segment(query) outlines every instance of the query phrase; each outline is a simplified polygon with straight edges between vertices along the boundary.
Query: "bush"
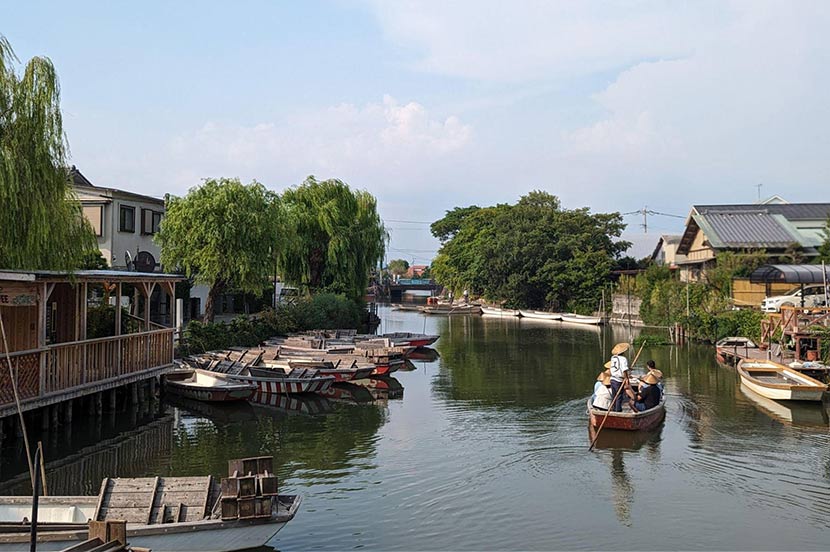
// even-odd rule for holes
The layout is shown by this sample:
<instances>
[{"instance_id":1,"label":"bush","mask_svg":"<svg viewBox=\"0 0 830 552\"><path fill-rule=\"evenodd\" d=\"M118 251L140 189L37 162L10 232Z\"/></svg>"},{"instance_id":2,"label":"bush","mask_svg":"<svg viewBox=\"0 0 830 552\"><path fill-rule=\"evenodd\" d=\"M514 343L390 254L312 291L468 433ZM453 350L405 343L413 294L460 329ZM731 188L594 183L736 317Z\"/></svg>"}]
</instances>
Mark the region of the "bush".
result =
<instances>
[{"instance_id":1,"label":"bush","mask_svg":"<svg viewBox=\"0 0 830 552\"><path fill-rule=\"evenodd\" d=\"M87 317L87 339L93 339L105 337L110 337L115 335L115 306L107 304L102 304L88 308ZM139 321L129 317L129 310L122 307L121 326L121 335L140 331L140 323Z\"/></svg>"},{"instance_id":2,"label":"bush","mask_svg":"<svg viewBox=\"0 0 830 552\"><path fill-rule=\"evenodd\" d=\"M270 337L287 334L292 332L316 329L359 329L361 322L362 306L341 294L321 293L310 299L304 300L292 305L284 305L274 309L269 309L253 316L241 315L228 322L205 323L192 321L185 330L181 354L186 355L233 347L255 347Z\"/></svg>"}]
</instances>

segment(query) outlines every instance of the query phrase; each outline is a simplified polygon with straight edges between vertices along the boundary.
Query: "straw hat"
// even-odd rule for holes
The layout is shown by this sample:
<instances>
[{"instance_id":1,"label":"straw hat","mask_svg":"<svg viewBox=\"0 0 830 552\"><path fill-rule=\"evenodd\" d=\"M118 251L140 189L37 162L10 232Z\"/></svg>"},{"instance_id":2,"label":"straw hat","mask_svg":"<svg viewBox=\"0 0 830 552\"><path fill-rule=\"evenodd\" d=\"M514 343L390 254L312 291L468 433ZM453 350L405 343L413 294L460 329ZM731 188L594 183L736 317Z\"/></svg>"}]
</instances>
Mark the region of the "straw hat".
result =
<instances>
[{"instance_id":1,"label":"straw hat","mask_svg":"<svg viewBox=\"0 0 830 552\"><path fill-rule=\"evenodd\" d=\"M610 371L610 370L612 367L612 363L609 359L604 365L604 369L605 368Z\"/></svg>"},{"instance_id":2,"label":"straw hat","mask_svg":"<svg viewBox=\"0 0 830 552\"><path fill-rule=\"evenodd\" d=\"M625 352L629 349L630 345L626 342L622 342L624 343L619 343L615 345L611 351L613 355L617 355L621 354Z\"/></svg>"},{"instance_id":3,"label":"straw hat","mask_svg":"<svg viewBox=\"0 0 830 552\"><path fill-rule=\"evenodd\" d=\"M610 385L611 377L610 370L606 370L602 372L597 376L596 380L602 382L602 384L606 386Z\"/></svg>"},{"instance_id":4,"label":"straw hat","mask_svg":"<svg viewBox=\"0 0 830 552\"><path fill-rule=\"evenodd\" d=\"M652 372L650 372L644 376L640 378L640 381L648 384L651 385L657 384L659 380L658 379Z\"/></svg>"},{"instance_id":5,"label":"straw hat","mask_svg":"<svg viewBox=\"0 0 830 552\"><path fill-rule=\"evenodd\" d=\"M653 375L660 380L664 379L663 378L663 372L658 369L652 369L648 372Z\"/></svg>"}]
</instances>

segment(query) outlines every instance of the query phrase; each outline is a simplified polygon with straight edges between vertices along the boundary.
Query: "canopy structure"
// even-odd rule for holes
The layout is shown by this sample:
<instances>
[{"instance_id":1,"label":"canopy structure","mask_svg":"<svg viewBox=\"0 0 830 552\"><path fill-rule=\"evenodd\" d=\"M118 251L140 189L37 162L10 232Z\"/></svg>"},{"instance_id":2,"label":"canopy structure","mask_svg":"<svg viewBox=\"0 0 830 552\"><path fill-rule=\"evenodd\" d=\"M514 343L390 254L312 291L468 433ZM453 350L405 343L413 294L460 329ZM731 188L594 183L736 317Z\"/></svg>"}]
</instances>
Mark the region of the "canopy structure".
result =
<instances>
[{"instance_id":1,"label":"canopy structure","mask_svg":"<svg viewBox=\"0 0 830 552\"><path fill-rule=\"evenodd\" d=\"M751 273L750 278L750 283L759 283L763 284L770 283L821 284L825 282L824 268L820 265L801 264L797 265L788 265L776 264L774 265L765 265L760 267ZM830 280L830 267L827 268L827 279Z\"/></svg>"}]
</instances>

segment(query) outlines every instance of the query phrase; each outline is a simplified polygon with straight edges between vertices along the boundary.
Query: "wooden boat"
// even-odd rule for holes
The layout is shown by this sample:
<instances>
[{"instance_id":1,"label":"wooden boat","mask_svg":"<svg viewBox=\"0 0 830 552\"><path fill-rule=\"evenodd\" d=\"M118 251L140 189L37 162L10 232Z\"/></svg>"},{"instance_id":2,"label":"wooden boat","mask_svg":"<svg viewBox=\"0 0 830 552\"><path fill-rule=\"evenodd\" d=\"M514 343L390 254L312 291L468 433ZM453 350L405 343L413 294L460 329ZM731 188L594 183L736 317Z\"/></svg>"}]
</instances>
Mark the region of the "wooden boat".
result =
<instances>
[{"instance_id":1,"label":"wooden boat","mask_svg":"<svg viewBox=\"0 0 830 552\"><path fill-rule=\"evenodd\" d=\"M655 407L645 411L639 412L633 412L625 406L623 412L608 412L592 408L590 397L587 404L590 421L590 425L597 428L601 425L607 412L608 415L603 428L603 432L608 429L613 429L629 431L635 431L652 429L661 423L665 416L665 394L660 403Z\"/></svg>"},{"instance_id":2,"label":"wooden boat","mask_svg":"<svg viewBox=\"0 0 830 552\"><path fill-rule=\"evenodd\" d=\"M406 346L418 348L419 347L426 347L432 345L439 339L438 335L423 334L408 332L395 332L380 335L379 337L390 340L393 347Z\"/></svg>"},{"instance_id":3,"label":"wooden boat","mask_svg":"<svg viewBox=\"0 0 830 552\"><path fill-rule=\"evenodd\" d=\"M743 384L756 393L767 398L777 400L788 400L821 401L827 385L786 366L771 361L761 360L742 360L738 365L737 369Z\"/></svg>"},{"instance_id":4,"label":"wooden boat","mask_svg":"<svg viewBox=\"0 0 830 552\"><path fill-rule=\"evenodd\" d=\"M756 407L767 415L783 423L801 426L817 426L826 428L828 424L827 414L821 403L793 401L781 402L769 399L756 393L742 383L740 387L741 393Z\"/></svg>"},{"instance_id":5,"label":"wooden boat","mask_svg":"<svg viewBox=\"0 0 830 552\"><path fill-rule=\"evenodd\" d=\"M264 368L250 367L238 374L228 375L236 381L255 384L259 392L267 394L291 394L318 393L326 391L335 380L330 376L319 376L315 371L302 368L295 369L289 375L281 370L275 370Z\"/></svg>"},{"instance_id":6,"label":"wooden boat","mask_svg":"<svg viewBox=\"0 0 830 552\"><path fill-rule=\"evenodd\" d=\"M572 323L576 324L597 325L602 324L602 317L588 316L571 313L562 313L560 319L564 322Z\"/></svg>"},{"instance_id":7,"label":"wooden boat","mask_svg":"<svg viewBox=\"0 0 830 552\"><path fill-rule=\"evenodd\" d=\"M301 358L297 359L267 360L261 362L257 367L261 367L271 369L279 369L286 373L290 373L293 369L300 368L307 368L314 369L321 376L330 376L334 378L335 382L346 382L358 379L363 379L369 377L375 371L375 365L371 364L364 364L360 365L354 360L351 364L345 362L328 360L321 360L310 358Z\"/></svg>"},{"instance_id":8,"label":"wooden boat","mask_svg":"<svg viewBox=\"0 0 830 552\"><path fill-rule=\"evenodd\" d=\"M182 396L189 399L211 402L245 400L251 397L257 388L255 384L243 383L233 380L227 375L196 368L187 370L179 370L166 374L163 379L165 390L170 393Z\"/></svg>"},{"instance_id":9,"label":"wooden boat","mask_svg":"<svg viewBox=\"0 0 830 552\"><path fill-rule=\"evenodd\" d=\"M127 540L131 546L150 549L154 552L181 552L197 550L207 552L234 551L264 546L287 523L294 518L301 502L301 496L282 495L261 499L264 510L259 517L222 519L219 507L220 485L211 475L206 477L106 478L98 496L55 496L39 497L37 548L38 552L54 552L84 542L88 536L88 519L101 521L116 519L127 521ZM31 496L7 496L0 498L0 552L29 550L30 524L25 520L31 516Z\"/></svg>"},{"instance_id":10,"label":"wooden boat","mask_svg":"<svg viewBox=\"0 0 830 552\"><path fill-rule=\"evenodd\" d=\"M454 315L477 314L481 312L479 305L465 305L443 305L427 306L422 309L422 313L430 315Z\"/></svg>"},{"instance_id":11,"label":"wooden boat","mask_svg":"<svg viewBox=\"0 0 830 552\"><path fill-rule=\"evenodd\" d=\"M543 311L530 310L520 309L519 312L521 316L526 318L544 320L555 321L559 321L562 319L562 315L558 313Z\"/></svg>"},{"instance_id":12,"label":"wooden boat","mask_svg":"<svg viewBox=\"0 0 830 552\"><path fill-rule=\"evenodd\" d=\"M751 339L745 337L735 336L721 338L716 343L716 356L718 361L723 364L730 364L730 359L735 359L740 355L744 357L750 357L750 351L757 351L758 347Z\"/></svg>"},{"instance_id":13,"label":"wooden boat","mask_svg":"<svg viewBox=\"0 0 830 552\"><path fill-rule=\"evenodd\" d=\"M480 306L483 315L491 316L510 317L516 317L520 316L520 311L518 310L498 308L499 307L494 307Z\"/></svg>"},{"instance_id":14,"label":"wooden boat","mask_svg":"<svg viewBox=\"0 0 830 552\"><path fill-rule=\"evenodd\" d=\"M393 354L381 356L373 354L373 350L354 350L354 354L345 354L309 349L303 349L291 347L281 347L277 359L296 360L340 361L344 363L359 362L367 362L374 366L370 375L388 375L398 370L405 362L405 357L401 354Z\"/></svg>"}]
</instances>

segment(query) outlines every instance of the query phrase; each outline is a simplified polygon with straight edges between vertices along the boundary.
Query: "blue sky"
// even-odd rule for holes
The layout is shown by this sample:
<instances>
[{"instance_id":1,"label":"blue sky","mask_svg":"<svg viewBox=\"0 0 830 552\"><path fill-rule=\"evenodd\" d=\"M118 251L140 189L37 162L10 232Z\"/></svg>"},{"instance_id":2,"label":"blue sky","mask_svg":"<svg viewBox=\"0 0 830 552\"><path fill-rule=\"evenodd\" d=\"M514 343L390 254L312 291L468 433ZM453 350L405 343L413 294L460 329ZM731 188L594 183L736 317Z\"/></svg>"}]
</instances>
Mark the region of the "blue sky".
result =
<instances>
[{"instance_id":1,"label":"blue sky","mask_svg":"<svg viewBox=\"0 0 830 552\"><path fill-rule=\"evenodd\" d=\"M626 212L644 207L685 216L691 204L754 201L758 182L764 195L779 194L792 201L828 201L830 105L827 101L830 4L818 2L670 2L649 1L583 3L471 1L428 2L368 1L352 2L26 2L5 13L0 28L22 60L42 54L52 58L61 77L65 123L74 163L96 184L156 195L181 194L207 176L233 176L258 180L276 190L300 183L305 176L335 177L376 194L392 235L390 255L426 263L437 248L425 225L392 221L433 221L453 206L513 201L530 190L543 189L560 196L566 206ZM639 234L638 217L626 217L641 256L656 239ZM679 218L651 217L651 233L680 230Z\"/></svg>"}]
</instances>

